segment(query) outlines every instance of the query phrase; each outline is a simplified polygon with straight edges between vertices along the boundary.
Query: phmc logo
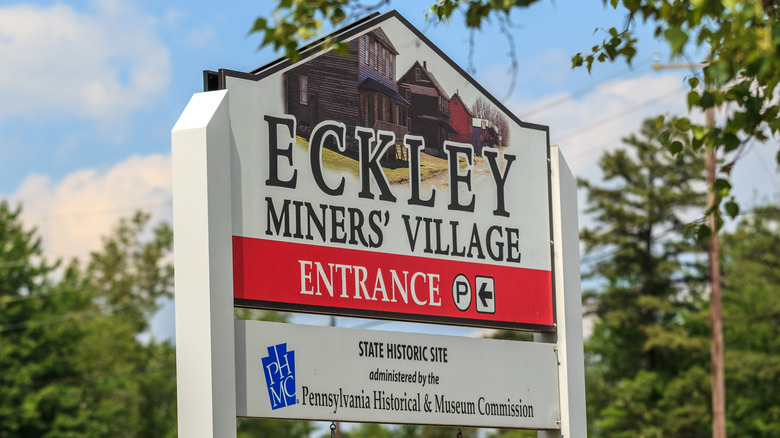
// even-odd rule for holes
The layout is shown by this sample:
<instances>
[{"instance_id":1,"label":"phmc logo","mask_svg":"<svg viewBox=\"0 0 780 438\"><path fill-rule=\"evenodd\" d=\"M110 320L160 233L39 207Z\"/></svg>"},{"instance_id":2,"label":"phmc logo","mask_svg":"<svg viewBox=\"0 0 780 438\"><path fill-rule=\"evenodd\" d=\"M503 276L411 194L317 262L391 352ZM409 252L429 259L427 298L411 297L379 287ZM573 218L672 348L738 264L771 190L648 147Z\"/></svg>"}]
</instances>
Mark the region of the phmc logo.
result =
<instances>
[{"instance_id":1,"label":"phmc logo","mask_svg":"<svg viewBox=\"0 0 780 438\"><path fill-rule=\"evenodd\" d=\"M272 410L296 404L295 362L294 357L294 351L287 351L287 346L285 342L274 346L267 347L269 356L262 358L262 362Z\"/></svg>"}]
</instances>

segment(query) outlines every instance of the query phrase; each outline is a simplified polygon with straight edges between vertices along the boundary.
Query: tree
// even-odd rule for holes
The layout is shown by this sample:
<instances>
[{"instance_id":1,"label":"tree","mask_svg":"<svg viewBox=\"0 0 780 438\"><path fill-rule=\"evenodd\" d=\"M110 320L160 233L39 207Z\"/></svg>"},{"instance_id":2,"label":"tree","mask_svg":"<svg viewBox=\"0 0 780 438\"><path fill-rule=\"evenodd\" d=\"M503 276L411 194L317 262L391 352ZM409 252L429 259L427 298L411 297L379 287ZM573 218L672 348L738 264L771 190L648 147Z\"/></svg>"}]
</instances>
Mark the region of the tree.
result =
<instances>
[{"instance_id":1,"label":"tree","mask_svg":"<svg viewBox=\"0 0 780 438\"><path fill-rule=\"evenodd\" d=\"M58 265L48 263L43 255L42 242L35 230L26 230L20 219L21 208L11 209L6 201L0 201L0 437L26 437L85 436L84 431L89 420L84 414L80 404L84 393L80 378L82 365L74 353L86 335L85 329L76 323L88 318L87 301L77 291L56 287L50 277Z\"/></svg>"},{"instance_id":2,"label":"tree","mask_svg":"<svg viewBox=\"0 0 780 438\"><path fill-rule=\"evenodd\" d=\"M175 434L176 426L175 352L169 341L160 342L154 339L143 343L141 337L149 328L149 321L161 305L161 299L172 297L173 270L169 255L172 248L172 229L164 222L149 230L150 214L138 212L131 219L121 219L112 234L103 238L102 250L91 253L89 261L83 270L74 262L70 274L76 287L90 298L92 317L83 323L88 333L76 354L85 362L83 384L87 389L83 403L88 407L93 424L89 434L93 436L140 436L163 437Z\"/></svg>"},{"instance_id":3,"label":"tree","mask_svg":"<svg viewBox=\"0 0 780 438\"><path fill-rule=\"evenodd\" d=\"M691 255L700 252L700 248L680 237L688 214L701 204L703 160L687 147L685 152L672 157L663 153L663 147L657 140L659 131L666 129L654 120L645 120L639 135L632 135L622 141L631 149L619 149L604 154L599 161L606 186L598 186L587 181L579 181L587 193L586 212L592 215L594 225L581 230L581 241L589 255L585 259L595 260L588 276L600 281L598 289L584 293L584 306L599 318L591 345L607 366L611 380L632 376L641 369L649 371L659 370L673 359L656 339L677 324L678 313L689 305L697 290L691 286L691 280L701 280L699 269Z\"/></svg>"},{"instance_id":4,"label":"tree","mask_svg":"<svg viewBox=\"0 0 780 438\"><path fill-rule=\"evenodd\" d=\"M170 228L162 224L148 234L149 215L138 214L130 220L123 220L112 235L104 239L104 249L93 253L86 269L74 260L61 271L55 271L59 263L50 264L44 259L41 240L34 231L26 231L19 219L21 209L11 210L3 200L0 204L0 264L5 272L0 277L0 435L4 437L142 437L167 437L176 435L175 358L173 347L169 341L140 340L149 326L148 321L159 305L158 298L170 296L172 271L168 257L171 241Z\"/></svg>"},{"instance_id":5,"label":"tree","mask_svg":"<svg viewBox=\"0 0 780 438\"><path fill-rule=\"evenodd\" d=\"M687 103L690 108L704 110L715 108L729 110L722 127L697 125L686 119L681 119L670 129L680 133L691 133L693 150L699 150L704 147L729 156L720 166L720 176L714 185L715 203L706 209L706 215L715 215L717 225L721 223L721 204L729 217L736 217L740 207L730 195L731 186L729 179L735 161L751 141L766 142L780 131L780 106L775 98L780 80L780 43L778 22L780 7L776 2L760 0L602 0L605 4L626 14L625 28L608 28L609 37L594 45L590 53L578 53L572 56L572 67L584 66L590 71L594 63L622 60L630 64L637 53L637 37L634 31L635 22L641 21L654 27L655 36L666 41L674 58L690 58L689 54L702 50L709 54L700 77L690 77ZM320 35L324 22L336 25L389 4L391 0L382 0L366 6L361 0L324 0L313 2L280 0L272 18L258 17L250 31L262 34L261 45L283 50L286 57L295 62L299 57L298 49L302 42ZM462 16L466 27L478 30L486 21L495 20L508 32L511 11L521 11L542 0L500 1L486 0L428 0L432 3L426 15L443 22ZM324 48L343 49L344 44L334 38L327 38L321 43ZM681 153L680 143L664 141L664 146L674 154ZM702 236L710 232L705 221L699 221L697 230ZM776 160L780 164L780 148Z\"/></svg>"},{"instance_id":6,"label":"tree","mask_svg":"<svg viewBox=\"0 0 780 438\"><path fill-rule=\"evenodd\" d=\"M723 295L725 343L728 347L725 363L729 398L727 417L729 428L735 436L767 437L780 436L780 338L780 255L777 250L780 244L780 211L776 204L754 208L739 224L736 230L723 236L724 259L723 265L724 281Z\"/></svg>"},{"instance_id":7,"label":"tree","mask_svg":"<svg viewBox=\"0 0 780 438\"><path fill-rule=\"evenodd\" d=\"M510 134L508 121L502 113L493 108L489 101L481 97L478 97L472 106L471 111L474 117L487 120L491 122L501 139L500 145L509 145L509 134Z\"/></svg>"},{"instance_id":8,"label":"tree","mask_svg":"<svg viewBox=\"0 0 780 438\"><path fill-rule=\"evenodd\" d=\"M658 141L659 132L669 128L653 120L646 120L639 133L623 140L628 148L605 153L599 161L605 185L598 186L587 181L580 182L587 194L586 209L595 224L580 231L581 241L588 253L582 262L592 266L585 275L595 287L584 294L584 307L597 318L590 338L586 343L589 421L594 435L615 436L659 435L663 431L657 409L667 382L672 379L698 355L706 353L706 340L690 339L683 315L698 311L701 301L697 286L702 276L696 255L701 249L682 237L686 213L701 206L703 159L693 152L683 136L675 140L683 143L683 151L674 157L665 153L663 145Z\"/></svg>"}]
</instances>

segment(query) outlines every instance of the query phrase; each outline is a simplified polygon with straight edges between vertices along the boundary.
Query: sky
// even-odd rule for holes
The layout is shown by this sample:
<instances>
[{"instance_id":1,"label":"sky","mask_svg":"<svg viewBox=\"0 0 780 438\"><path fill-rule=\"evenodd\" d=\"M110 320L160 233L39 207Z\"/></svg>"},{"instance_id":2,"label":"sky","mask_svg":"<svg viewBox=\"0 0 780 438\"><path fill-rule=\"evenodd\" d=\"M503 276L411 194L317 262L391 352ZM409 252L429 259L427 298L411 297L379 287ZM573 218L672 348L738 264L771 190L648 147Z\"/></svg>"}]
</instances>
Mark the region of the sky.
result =
<instances>
[{"instance_id":1,"label":"sky","mask_svg":"<svg viewBox=\"0 0 780 438\"><path fill-rule=\"evenodd\" d=\"M152 213L154 221L172 221L170 130L193 94L202 91L202 71L223 68L247 72L280 56L269 49L258 50L261 37L247 33L257 16L268 16L274 7L272 1L207 2L200 0L158 2L150 0L32 1L17 2L0 0L0 163L0 197L23 205L25 223L39 229L49 258L83 258L100 247L100 240L123 218L140 209ZM587 51L607 37L606 29L625 26L625 17L596 1L566 0L546 1L512 15L508 38L494 22L486 24L469 45L470 35L458 17L443 26L424 20L425 1L393 1L385 10L393 7L524 121L550 126L551 143L559 145L574 175L596 181L599 177L597 161L602 152L620 146L620 139L637 130L643 119L661 114L685 115L686 78L692 73L684 69L652 71L653 61L669 62L665 44L652 38L652 29L639 27L640 49L631 67L623 63L596 65L590 75L585 69L571 70L571 55ZM744 205L778 198L780 182L775 161L776 145L751 146L734 170L735 193ZM429 332L425 326L339 318L338 325ZM168 303L154 320L154 336L169 337L173 334L172 304ZM519 67L512 87L512 47ZM327 317L313 318L311 323L327 323Z\"/></svg>"}]
</instances>

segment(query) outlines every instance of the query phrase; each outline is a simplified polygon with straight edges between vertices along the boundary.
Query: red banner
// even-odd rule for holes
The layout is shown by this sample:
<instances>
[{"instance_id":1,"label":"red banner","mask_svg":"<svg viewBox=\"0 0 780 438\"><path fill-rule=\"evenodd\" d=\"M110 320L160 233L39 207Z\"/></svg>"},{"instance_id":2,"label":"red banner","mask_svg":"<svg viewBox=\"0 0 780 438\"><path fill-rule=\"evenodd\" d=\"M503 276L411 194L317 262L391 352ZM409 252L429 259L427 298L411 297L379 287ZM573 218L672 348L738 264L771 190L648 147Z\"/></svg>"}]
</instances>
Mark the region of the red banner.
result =
<instances>
[{"instance_id":1,"label":"red banner","mask_svg":"<svg viewBox=\"0 0 780 438\"><path fill-rule=\"evenodd\" d=\"M294 311L307 311L331 314L491 327L541 329L552 329L554 323L551 272L513 267L357 250L234 236L233 241L234 295L236 305Z\"/></svg>"}]
</instances>

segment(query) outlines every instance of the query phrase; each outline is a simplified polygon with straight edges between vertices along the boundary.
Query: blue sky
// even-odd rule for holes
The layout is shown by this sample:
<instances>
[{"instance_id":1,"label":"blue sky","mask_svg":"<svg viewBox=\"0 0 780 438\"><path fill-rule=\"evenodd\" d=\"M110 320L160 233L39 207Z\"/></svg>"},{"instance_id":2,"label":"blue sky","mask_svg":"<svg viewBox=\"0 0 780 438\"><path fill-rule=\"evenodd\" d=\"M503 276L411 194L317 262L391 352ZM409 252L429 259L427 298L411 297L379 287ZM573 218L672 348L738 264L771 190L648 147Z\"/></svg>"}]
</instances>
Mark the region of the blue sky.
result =
<instances>
[{"instance_id":1,"label":"blue sky","mask_svg":"<svg viewBox=\"0 0 780 438\"><path fill-rule=\"evenodd\" d=\"M26 222L39 228L51 257L82 257L100 246L99 236L108 233L119 218L139 209L150 211L156 220L171 220L170 131L192 94L202 90L202 71L219 69L250 70L278 57L270 49L256 50L261 37L247 34L256 16L270 13L272 2L232 2L124 0L0 2L0 5L0 196L24 204ZM643 118L663 113L685 114L685 71L652 72L651 65L655 55L668 62L665 45L653 39L650 29L640 28L641 45L632 70L623 63L596 66L591 76L584 69L570 70L570 56L605 39L606 31L594 29L624 26L624 16L602 6L602 1L556 0L513 14L511 33L520 65L513 94L506 96L511 83L509 45L494 22L475 35L473 62L475 78L524 120L550 126L552 143L560 145L575 175L592 179L599 178L596 162L601 151L619 146L620 138L636 130ZM748 204L758 197L776 197L780 186L772 147L755 146L744 156L735 172L738 197ZM395 1L390 4L462 67L469 68L469 35L457 18L447 25L425 24L422 1ZM169 307L156 328L162 336L173 331ZM345 320L343 325L362 325L360 320Z\"/></svg>"}]
</instances>

